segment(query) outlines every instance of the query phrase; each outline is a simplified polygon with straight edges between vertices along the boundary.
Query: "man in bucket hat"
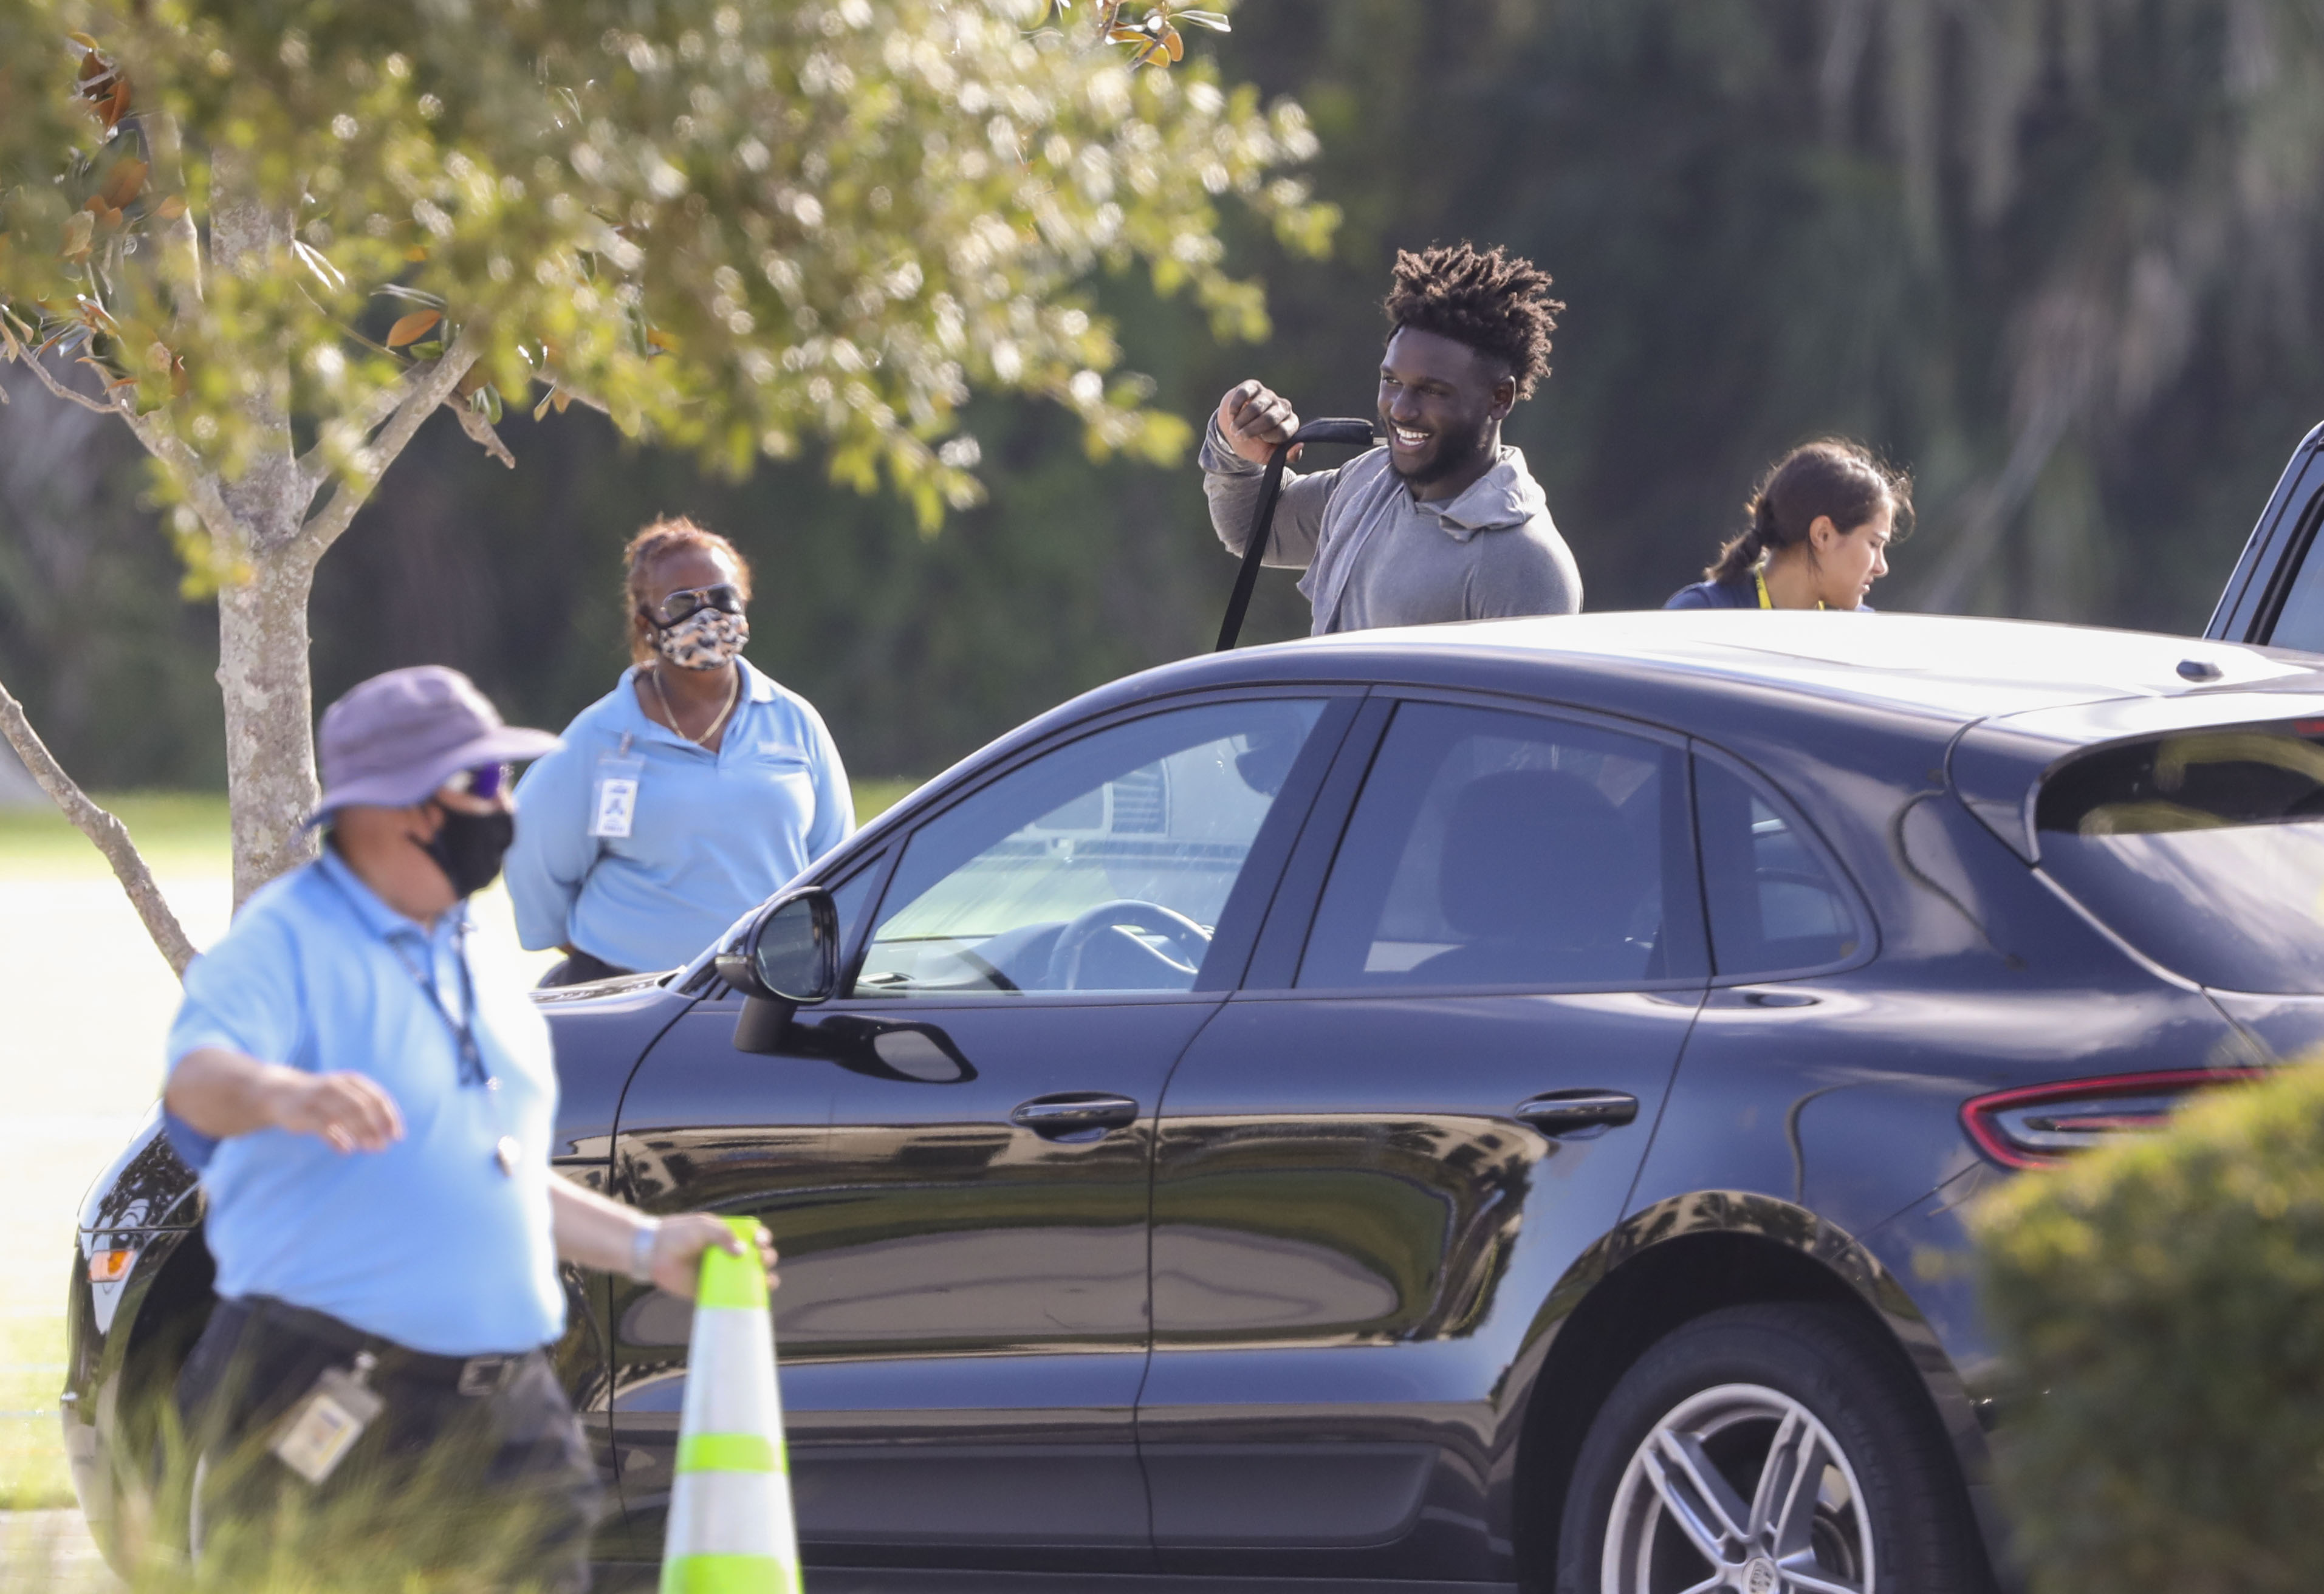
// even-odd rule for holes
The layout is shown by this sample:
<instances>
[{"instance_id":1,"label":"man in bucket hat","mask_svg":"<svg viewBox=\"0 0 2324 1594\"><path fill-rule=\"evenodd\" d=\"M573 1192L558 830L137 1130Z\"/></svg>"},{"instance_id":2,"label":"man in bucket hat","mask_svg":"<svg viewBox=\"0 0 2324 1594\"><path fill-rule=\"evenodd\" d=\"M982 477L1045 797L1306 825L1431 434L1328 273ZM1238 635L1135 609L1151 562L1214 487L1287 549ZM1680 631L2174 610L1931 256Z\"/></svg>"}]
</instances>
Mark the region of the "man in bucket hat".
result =
<instances>
[{"instance_id":1,"label":"man in bucket hat","mask_svg":"<svg viewBox=\"0 0 2324 1594\"><path fill-rule=\"evenodd\" d=\"M546 1025L522 992L478 987L468 966L466 898L493 880L516 824L509 766L558 745L547 733L509 726L465 676L438 666L375 676L330 705L320 724L323 798L308 823L327 826L321 856L254 893L218 945L191 965L170 1040L164 1119L172 1146L201 1174L219 1303L180 1376L178 1407L196 1456L194 1544L199 1556L283 1556L301 1521L313 1526L295 1553L311 1575L317 1556L346 1555L379 1578L381 1554L554 1590L586 1588L586 1534L598 1508L597 1470L546 1350L565 1329L558 1258L691 1294L704 1248L737 1242L708 1214L652 1220L551 1175L549 1159L558 1088ZM501 1559L504 1579L474 1562L482 1544Z\"/></svg>"}]
</instances>

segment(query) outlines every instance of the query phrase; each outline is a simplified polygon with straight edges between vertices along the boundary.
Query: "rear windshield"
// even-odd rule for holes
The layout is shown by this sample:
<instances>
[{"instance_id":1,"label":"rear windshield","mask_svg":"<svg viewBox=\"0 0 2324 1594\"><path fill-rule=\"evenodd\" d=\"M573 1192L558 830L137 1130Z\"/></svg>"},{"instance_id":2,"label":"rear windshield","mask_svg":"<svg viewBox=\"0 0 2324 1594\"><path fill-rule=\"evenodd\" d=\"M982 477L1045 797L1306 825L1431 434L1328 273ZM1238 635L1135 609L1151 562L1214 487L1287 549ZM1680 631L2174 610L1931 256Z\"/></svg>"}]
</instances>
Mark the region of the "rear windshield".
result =
<instances>
[{"instance_id":1,"label":"rear windshield","mask_svg":"<svg viewBox=\"0 0 2324 1594\"><path fill-rule=\"evenodd\" d=\"M2204 984L2228 990L2286 993L2324 993L2324 720L2208 729L2102 749L2061 768L2043 784L2036 807L2042 868L2116 933L2164 967Z\"/></svg>"}]
</instances>

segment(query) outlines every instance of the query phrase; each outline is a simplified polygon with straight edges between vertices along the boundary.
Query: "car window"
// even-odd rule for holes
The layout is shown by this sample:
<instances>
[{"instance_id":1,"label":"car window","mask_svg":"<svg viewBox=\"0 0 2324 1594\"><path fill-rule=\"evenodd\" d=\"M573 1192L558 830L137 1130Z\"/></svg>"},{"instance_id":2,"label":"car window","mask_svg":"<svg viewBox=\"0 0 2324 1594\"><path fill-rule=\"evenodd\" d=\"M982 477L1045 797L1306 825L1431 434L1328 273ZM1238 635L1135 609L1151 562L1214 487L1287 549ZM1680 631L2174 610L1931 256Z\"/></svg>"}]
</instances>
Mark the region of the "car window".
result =
<instances>
[{"instance_id":1,"label":"car window","mask_svg":"<svg viewBox=\"0 0 2324 1594\"><path fill-rule=\"evenodd\" d=\"M884 856L873 858L853 871L843 881L830 888L840 928L839 944L843 954L855 945L871 898L871 893L880 879Z\"/></svg>"},{"instance_id":2,"label":"car window","mask_svg":"<svg viewBox=\"0 0 2324 1594\"><path fill-rule=\"evenodd\" d=\"M2042 869L2108 926L2157 963L2202 984L2227 990L2297 994L2324 993L2324 720L2214 727L2102 748L2065 764L2044 780L2035 807Z\"/></svg>"},{"instance_id":3,"label":"car window","mask_svg":"<svg viewBox=\"0 0 2324 1594\"><path fill-rule=\"evenodd\" d=\"M1700 931L1686 852L1681 755L1648 740L1523 714L1410 702L1397 709L1339 845L1296 981L1302 988L1507 986L1613 989L1700 972Z\"/></svg>"},{"instance_id":4,"label":"car window","mask_svg":"<svg viewBox=\"0 0 2324 1594\"><path fill-rule=\"evenodd\" d=\"M1140 991L1191 990L1238 874L1323 707L1322 700L1263 700L1210 705L1148 716L1084 737L1019 768L923 825L908 843L881 908L855 986L856 994L949 998L1048 991Z\"/></svg>"},{"instance_id":5,"label":"car window","mask_svg":"<svg viewBox=\"0 0 2324 1594\"><path fill-rule=\"evenodd\" d=\"M1720 977L1767 977L1833 964L1857 953L1863 938L1850 898L1790 818L1738 776L1712 760L1698 759L1695 778L1702 861L1714 969Z\"/></svg>"}]
</instances>

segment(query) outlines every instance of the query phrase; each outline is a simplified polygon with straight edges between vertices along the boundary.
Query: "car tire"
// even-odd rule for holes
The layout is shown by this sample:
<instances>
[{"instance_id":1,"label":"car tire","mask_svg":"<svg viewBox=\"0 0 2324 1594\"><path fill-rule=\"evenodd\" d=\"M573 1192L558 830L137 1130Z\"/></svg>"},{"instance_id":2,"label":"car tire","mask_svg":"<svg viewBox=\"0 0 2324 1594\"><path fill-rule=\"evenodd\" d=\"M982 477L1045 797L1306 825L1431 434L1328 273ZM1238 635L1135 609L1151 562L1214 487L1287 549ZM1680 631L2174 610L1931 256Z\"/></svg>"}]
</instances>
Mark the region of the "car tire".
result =
<instances>
[{"instance_id":1,"label":"car tire","mask_svg":"<svg viewBox=\"0 0 2324 1594\"><path fill-rule=\"evenodd\" d=\"M1839 1306L1787 1303L1725 1308L1690 1322L1655 1345L1620 1379L1588 1429L1563 1506L1554 1586L1558 1594L1669 1594L1702 1588L1747 1594L1959 1594L1992 1586L1952 1451L1904 1361ZM1812 1477L1812 1491L1787 1484Z\"/></svg>"}]
</instances>

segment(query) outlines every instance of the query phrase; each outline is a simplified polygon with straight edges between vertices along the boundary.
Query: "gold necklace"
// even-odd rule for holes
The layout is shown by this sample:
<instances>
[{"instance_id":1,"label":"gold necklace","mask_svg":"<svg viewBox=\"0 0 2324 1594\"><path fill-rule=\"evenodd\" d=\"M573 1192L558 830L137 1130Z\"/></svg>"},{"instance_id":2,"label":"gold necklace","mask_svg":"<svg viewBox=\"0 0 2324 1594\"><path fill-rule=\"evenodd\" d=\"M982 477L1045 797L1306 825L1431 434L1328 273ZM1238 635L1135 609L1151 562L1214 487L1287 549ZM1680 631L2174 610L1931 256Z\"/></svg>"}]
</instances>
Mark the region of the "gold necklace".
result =
<instances>
[{"instance_id":1,"label":"gold necklace","mask_svg":"<svg viewBox=\"0 0 2324 1594\"><path fill-rule=\"evenodd\" d=\"M697 736L685 732L659 681L658 666L649 666L649 680L673 731L707 751L710 740L717 735L740 701L741 676L739 667L733 667L733 679L727 701L708 726Z\"/></svg>"}]
</instances>

